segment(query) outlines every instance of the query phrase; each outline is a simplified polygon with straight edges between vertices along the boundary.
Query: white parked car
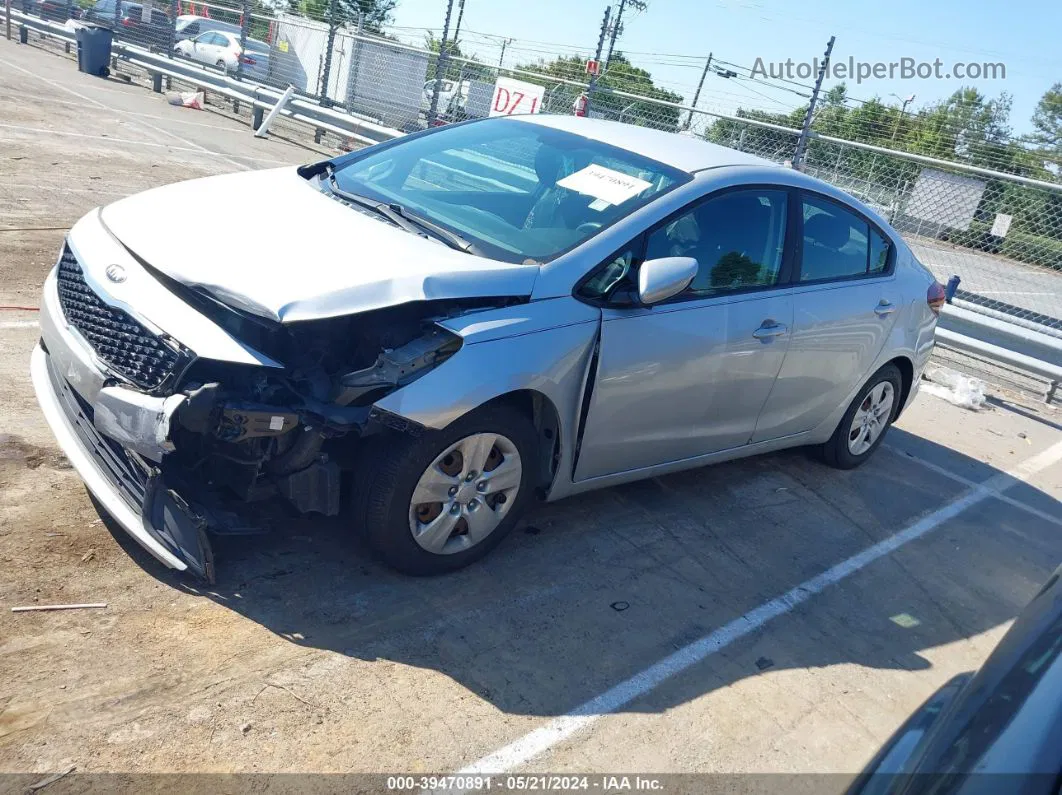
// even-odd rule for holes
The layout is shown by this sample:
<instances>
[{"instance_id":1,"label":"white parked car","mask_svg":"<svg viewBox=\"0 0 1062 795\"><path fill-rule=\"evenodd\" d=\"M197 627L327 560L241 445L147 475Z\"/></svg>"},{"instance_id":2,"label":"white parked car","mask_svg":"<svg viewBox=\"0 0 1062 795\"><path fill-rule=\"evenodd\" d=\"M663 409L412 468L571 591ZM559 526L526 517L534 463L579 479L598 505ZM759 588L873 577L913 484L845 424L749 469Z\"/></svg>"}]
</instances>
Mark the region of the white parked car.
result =
<instances>
[{"instance_id":1,"label":"white parked car","mask_svg":"<svg viewBox=\"0 0 1062 795\"><path fill-rule=\"evenodd\" d=\"M215 30L202 33L193 38L180 41L175 45L175 54L208 65L213 65L230 73L240 72L254 80L266 80L269 76L270 44L248 38L242 48L239 34Z\"/></svg>"}]
</instances>

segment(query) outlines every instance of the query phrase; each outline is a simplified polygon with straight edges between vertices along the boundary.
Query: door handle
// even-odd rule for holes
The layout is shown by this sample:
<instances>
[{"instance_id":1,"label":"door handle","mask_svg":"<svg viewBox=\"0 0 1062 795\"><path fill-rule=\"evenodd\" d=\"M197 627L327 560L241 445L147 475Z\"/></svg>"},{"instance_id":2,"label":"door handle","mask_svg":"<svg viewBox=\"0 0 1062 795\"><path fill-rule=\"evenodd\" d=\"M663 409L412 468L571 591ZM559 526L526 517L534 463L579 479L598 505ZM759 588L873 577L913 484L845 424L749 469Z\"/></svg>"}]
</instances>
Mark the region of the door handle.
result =
<instances>
[{"instance_id":1,"label":"door handle","mask_svg":"<svg viewBox=\"0 0 1062 795\"><path fill-rule=\"evenodd\" d=\"M753 332L752 336L757 339L764 340L769 340L775 337L781 336L788 332L787 326L766 321L762 325Z\"/></svg>"},{"instance_id":2,"label":"door handle","mask_svg":"<svg viewBox=\"0 0 1062 795\"><path fill-rule=\"evenodd\" d=\"M874 310L879 317L884 317L889 315L896 311L896 306L885 299L881 299L878 305Z\"/></svg>"}]
</instances>

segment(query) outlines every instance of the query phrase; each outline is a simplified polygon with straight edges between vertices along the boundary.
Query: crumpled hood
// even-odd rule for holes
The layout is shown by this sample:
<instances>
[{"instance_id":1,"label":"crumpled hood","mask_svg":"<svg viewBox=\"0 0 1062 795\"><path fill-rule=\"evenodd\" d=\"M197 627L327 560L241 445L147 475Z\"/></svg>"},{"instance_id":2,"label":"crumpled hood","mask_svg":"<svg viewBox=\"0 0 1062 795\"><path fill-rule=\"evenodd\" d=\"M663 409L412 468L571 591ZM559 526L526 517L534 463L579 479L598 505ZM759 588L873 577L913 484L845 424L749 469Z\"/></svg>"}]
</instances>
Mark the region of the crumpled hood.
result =
<instances>
[{"instance_id":1,"label":"crumpled hood","mask_svg":"<svg viewBox=\"0 0 1062 795\"><path fill-rule=\"evenodd\" d=\"M116 202L102 209L102 221L123 244L146 263L185 285L202 288L231 306L283 323L339 316L420 300L530 295L539 270L537 265L511 264L462 253L336 201L299 176L293 166L192 180L154 189Z\"/></svg>"}]
</instances>

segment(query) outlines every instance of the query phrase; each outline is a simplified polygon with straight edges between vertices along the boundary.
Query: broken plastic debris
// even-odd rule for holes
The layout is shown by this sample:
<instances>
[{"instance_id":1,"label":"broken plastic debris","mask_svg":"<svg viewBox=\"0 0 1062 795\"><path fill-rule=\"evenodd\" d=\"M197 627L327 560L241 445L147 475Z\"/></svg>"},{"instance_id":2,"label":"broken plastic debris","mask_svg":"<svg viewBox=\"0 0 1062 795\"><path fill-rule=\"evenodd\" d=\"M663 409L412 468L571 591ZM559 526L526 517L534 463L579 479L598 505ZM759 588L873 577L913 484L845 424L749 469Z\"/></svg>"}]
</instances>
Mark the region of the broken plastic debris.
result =
<instances>
[{"instance_id":1,"label":"broken plastic debris","mask_svg":"<svg viewBox=\"0 0 1062 795\"><path fill-rule=\"evenodd\" d=\"M922 386L923 391L946 400L960 407L975 411L979 410L985 403L984 382L979 379L968 376L948 368L940 367L932 367L926 369L926 376L930 381Z\"/></svg>"},{"instance_id":2,"label":"broken plastic debris","mask_svg":"<svg viewBox=\"0 0 1062 795\"><path fill-rule=\"evenodd\" d=\"M205 93L201 91L196 92L170 92L166 94L166 98L169 104L176 106L180 106L195 109L202 109L205 103Z\"/></svg>"}]
</instances>

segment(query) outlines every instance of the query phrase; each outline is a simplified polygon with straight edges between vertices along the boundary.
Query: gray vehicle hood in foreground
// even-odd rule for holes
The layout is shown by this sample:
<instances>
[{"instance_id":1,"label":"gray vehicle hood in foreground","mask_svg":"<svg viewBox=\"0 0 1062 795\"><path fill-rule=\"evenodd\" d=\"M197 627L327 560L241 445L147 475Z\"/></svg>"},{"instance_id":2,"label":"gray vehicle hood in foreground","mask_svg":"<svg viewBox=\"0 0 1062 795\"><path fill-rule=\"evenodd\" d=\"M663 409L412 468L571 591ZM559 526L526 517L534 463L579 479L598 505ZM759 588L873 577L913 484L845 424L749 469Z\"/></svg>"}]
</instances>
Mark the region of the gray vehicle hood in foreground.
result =
<instances>
[{"instance_id":1,"label":"gray vehicle hood in foreground","mask_svg":"<svg viewBox=\"0 0 1062 795\"><path fill-rule=\"evenodd\" d=\"M282 323L342 316L415 301L500 296L530 296L539 270L538 265L512 264L466 254L407 231L333 199L299 176L292 167L196 179L158 188L116 202L102 209L102 220L118 240L144 262L187 286L201 288L229 305Z\"/></svg>"}]
</instances>

